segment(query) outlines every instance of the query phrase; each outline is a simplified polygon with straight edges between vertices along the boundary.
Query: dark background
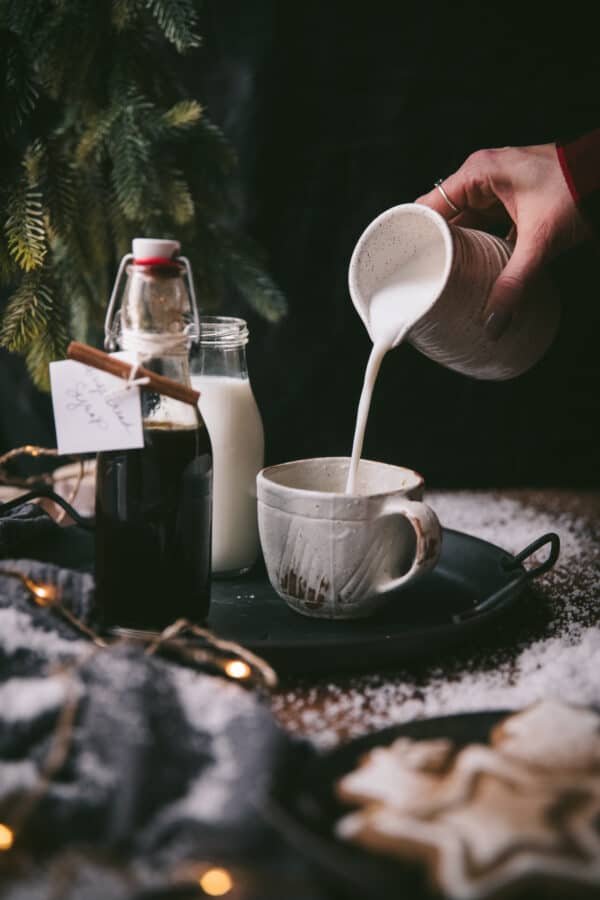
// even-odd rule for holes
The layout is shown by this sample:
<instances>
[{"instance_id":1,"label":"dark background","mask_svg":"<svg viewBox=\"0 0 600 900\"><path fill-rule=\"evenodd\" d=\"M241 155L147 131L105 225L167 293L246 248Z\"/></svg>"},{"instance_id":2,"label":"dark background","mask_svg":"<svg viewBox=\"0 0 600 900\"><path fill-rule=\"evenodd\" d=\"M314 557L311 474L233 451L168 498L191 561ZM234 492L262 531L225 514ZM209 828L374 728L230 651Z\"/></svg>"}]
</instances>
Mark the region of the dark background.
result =
<instances>
[{"instance_id":1,"label":"dark background","mask_svg":"<svg viewBox=\"0 0 600 900\"><path fill-rule=\"evenodd\" d=\"M264 246L268 267L288 297L290 313L284 322L270 326L229 299L222 310L247 316L251 330L249 371L265 423L268 463L307 456L349 453L358 398L370 342L349 298L346 273L354 244L368 222L387 207L412 200L459 166L470 152L485 147L541 143L600 124L600 59L585 8L570 4L559 13L527 18L526 9L468 3L288 2L273 0L205 0L202 17L203 50L188 61L189 84L238 149L244 185L244 217L248 232ZM431 486L598 485L597 419L600 393L598 247L591 244L563 256L551 269L564 302L560 334L547 356L530 373L505 383L479 382L440 368L407 345L388 355L377 383L364 455L420 469ZM21 361L1 357L3 405L0 438L3 448L27 441L54 444L48 401L26 386Z\"/></svg>"}]
</instances>

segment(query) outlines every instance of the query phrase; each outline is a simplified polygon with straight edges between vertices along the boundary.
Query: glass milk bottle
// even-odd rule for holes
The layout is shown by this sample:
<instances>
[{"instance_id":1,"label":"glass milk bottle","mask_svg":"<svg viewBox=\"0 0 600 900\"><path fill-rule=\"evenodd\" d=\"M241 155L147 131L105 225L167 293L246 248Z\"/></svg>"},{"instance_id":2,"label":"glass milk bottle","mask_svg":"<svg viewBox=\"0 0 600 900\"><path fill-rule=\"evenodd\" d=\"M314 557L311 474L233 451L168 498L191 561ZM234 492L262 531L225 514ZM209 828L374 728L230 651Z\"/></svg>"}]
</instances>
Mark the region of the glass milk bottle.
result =
<instances>
[{"instance_id":1,"label":"glass milk bottle","mask_svg":"<svg viewBox=\"0 0 600 900\"><path fill-rule=\"evenodd\" d=\"M141 393L144 440L143 448L98 453L96 492L96 598L105 628L161 630L180 617L200 623L205 622L210 602L212 453L208 432L197 407L144 389ZM170 240L134 239L132 253L123 258L108 309L105 330L107 348L118 347L129 361L189 386L189 348L198 331L198 315L188 261L179 255L179 243ZM123 283L120 307L115 306Z\"/></svg>"},{"instance_id":2,"label":"glass milk bottle","mask_svg":"<svg viewBox=\"0 0 600 900\"><path fill-rule=\"evenodd\" d=\"M262 420L254 396L248 374L245 349L249 334L247 324L242 318L203 316L200 320L200 340L191 357L191 384L200 394L199 407L210 434L214 464L212 560L212 574L225 577L242 574L251 568L257 559L259 548L256 499L256 475L264 464L264 434Z\"/></svg>"}]
</instances>

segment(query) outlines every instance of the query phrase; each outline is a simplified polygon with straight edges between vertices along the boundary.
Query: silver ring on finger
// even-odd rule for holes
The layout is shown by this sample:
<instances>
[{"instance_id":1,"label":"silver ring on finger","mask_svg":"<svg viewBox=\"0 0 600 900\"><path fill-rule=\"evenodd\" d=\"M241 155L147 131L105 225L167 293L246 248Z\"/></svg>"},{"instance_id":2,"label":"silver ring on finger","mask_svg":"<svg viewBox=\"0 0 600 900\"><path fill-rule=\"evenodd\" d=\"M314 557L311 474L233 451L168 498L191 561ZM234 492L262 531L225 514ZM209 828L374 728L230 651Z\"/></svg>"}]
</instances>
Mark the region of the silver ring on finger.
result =
<instances>
[{"instance_id":1,"label":"silver ring on finger","mask_svg":"<svg viewBox=\"0 0 600 900\"><path fill-rule=\"evenodd\" d=\"M460 213L462 210L451 200L443 186L443 179L439 178L441 179L436 180L434 184L435 188L439 191L445 201L451 210L456 214Z\"/></svg>"}]
</instances>

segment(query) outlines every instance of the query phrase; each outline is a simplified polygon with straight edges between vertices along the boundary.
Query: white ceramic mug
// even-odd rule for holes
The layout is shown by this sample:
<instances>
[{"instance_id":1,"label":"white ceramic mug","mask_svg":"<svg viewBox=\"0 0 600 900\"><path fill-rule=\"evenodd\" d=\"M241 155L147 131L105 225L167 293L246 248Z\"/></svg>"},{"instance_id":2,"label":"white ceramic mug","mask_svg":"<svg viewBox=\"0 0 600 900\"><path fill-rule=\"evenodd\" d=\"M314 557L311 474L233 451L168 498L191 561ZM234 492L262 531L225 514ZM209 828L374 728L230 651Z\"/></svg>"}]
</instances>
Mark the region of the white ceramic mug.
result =
<instances>
[{"instance_id":1,"label":"white ceramic mug","mask_svg":"<svg viewBox=\"0 0 600 900\"><path fill-rule=\"evenodd\" d=\"M485 330L483 313L491 288L511 256L513 245L487 232L455 226L446 222L438 213L421 204L406 203L387 209L369 224L355 246L349 266L349 290L354 305L369 331L369 300L383 285L391 283L417 255L429 261L430 296L425 298L421 316L408 333L407 340L429 358L451 369L479 379L504 380L518 376L534 365L548 350L558 330L560 307L558 295L549 279L541 274L529 288L524 301L499 340L493 341Z\"/></svg>"},{"instance_id":2,"label":"white ceramic mug","mask_svg":"<svg viewBox=\"0 0 600 900\"><path fill-rule=\"evenodd\" d=\"M257 475L258 516L261 545L271 585L291 608L307 616L334 619L351 619L368 616L377 610L392 592L398 591L436 564L441 546L441 529L435 513L422 501L424 482L419 474L407 468L361 459L358 472L356 494L346 495L344 491L350 459L345 456L294 461L265 468Z\"/></svg>"}]
</instances>

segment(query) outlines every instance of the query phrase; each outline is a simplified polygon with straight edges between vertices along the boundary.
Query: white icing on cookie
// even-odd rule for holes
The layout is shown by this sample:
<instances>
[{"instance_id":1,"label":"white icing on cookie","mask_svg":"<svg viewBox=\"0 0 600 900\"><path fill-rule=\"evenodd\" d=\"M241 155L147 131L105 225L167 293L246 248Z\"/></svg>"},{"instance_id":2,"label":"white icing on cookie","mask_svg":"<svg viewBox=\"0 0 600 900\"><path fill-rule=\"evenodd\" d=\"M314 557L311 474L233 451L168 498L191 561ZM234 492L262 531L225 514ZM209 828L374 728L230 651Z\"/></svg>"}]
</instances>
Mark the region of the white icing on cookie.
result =
<instances>
[{"instance_id":1,"label":"white icing on cookie","mask_svg":"<svg viewBox=\"0 0 600 900\"><path fill-rule=\"evenodd\" d=\"M592 710L567 705L557 700L548 699L510 716L492 731L492 744L504 754L533 766L548 770L600 770L600 716Z\"/></svg>"}]
</instances>

